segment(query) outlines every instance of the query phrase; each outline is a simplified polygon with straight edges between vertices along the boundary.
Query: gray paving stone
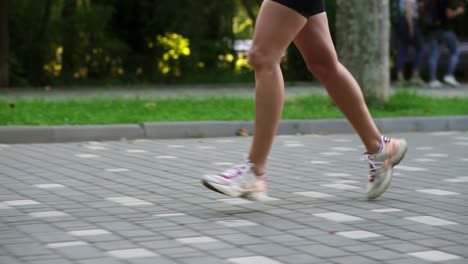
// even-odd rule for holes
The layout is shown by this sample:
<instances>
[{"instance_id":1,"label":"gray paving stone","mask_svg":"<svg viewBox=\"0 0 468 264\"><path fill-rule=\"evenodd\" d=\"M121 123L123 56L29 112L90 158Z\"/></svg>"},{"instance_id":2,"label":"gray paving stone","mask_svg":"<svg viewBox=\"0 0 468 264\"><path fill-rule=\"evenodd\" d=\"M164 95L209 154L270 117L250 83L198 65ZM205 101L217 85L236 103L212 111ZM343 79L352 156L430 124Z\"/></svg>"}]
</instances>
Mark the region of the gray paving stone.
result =
<instances>
[{"instance_id":1,"label":"gray paving stone","mask_svg":"<svg viewBox=\"0 0 468 264\"><path fill-rule=\"evenodd\" d=\"M171 248L175 248L183 246L183 244L174 240L169 240L163 239L165 240L150 241L144 242L140 242L139 244L147 248L152 249L159 250L157 249Z\"/></svg>"},{"instance_id":2,"label":"gray paving stone","mask_svg":"<svg viewBox=\"0 0 468 264\"><path fill-rule=\"evenodd\" d=\"M444 180L468 176L468 156L464 147L453 143L468 139L468 132L450 133L410 133L398 135L407 138L411 148L401 166L396 168L392 185L381 198L370 202L364 199L363 189L343 190L326 187L341 180L352 180L351 185L365 187L366 164L357 162L361 152L360 141L356 135L314 135L278 137L271 153L269 165L269 193L280 200L264 203L230 204L218 200L226 197L203 188L199 183L199 176L229 167L212 164L216 162L234 163L247 152L252 138L228 138L231 144L216 138L111 142L104 142L106 150L93 150L86 147L95 144L83 143L12 145L5 151L0 148L0 201L34 200L42 203L0 210L0 256L12 263L56 262L65 259L64 264L114 263L118 260L107 255L107 251L143 248L160 255L153 258L130 259L121 263L144 264L221 262L228 259L255 256L267 256L281 263L427 263L407 253L437 250L463 257L446 263L464 263L468 258L464 250L468 245L468 197L463 184ZM433 226L410 221L405 217L429 216L457 223L456 225ZM153 203L149 206L124 206L105 200L110 197L132 197ZM322 213L339 213L358 217L364 220L339 223L313 215ZM68 213L71 217L48 219L31 218L28 214L43 211L60 211ZM80 237L69 236L68 231L104 229L112 233L108 235ZM343 238L336 233L354 231L372 232L382 236L362 239ZM188 237L209 237L219 241L212 243L184 244L174 240ZM84 246L71 245L66 248L47 248L45 244L78 241L89 242ZM218 223L235 219L253 222L256 226L225 226ZM446 196L417 192L422 189L438 189L460 194ZM33 185L57 182L67 187L59 189L38 189ZM334 196L324 198L300 196L296 192L318 192ZM99 160L76 158L77 153L99 153ZM130 172L108 172L108 168L128 168ZM373 209L399 208L398 212L378 212ZM142 149L146 153L127 153L128 149ZM176 156L176 159L157 159L156 156ZM327 156L320 153L339 152L340 156ZM287 144L305 145L303 147L288 147ZM433 159L433 162L422 162L417 159ZM345 177L335 177L343 172L350 175ZM169 145L183 145L183 148L174 148ZM448 156L426 156L440 153ZM314 162L327 160L328 164Z\"/></svg>"},{"instance_id":3,"label":"gray paving stone","mask_svg":"<svg viewBox=\"0 0 468 264\"><path fill-rule=\"evenodd\" d=\"M186 246L181 246L183 247L171 248L167 248L161 249L157 252L164 256L172 258L183 258L194 257L198 257L206 255L202 251L196 250L190 247Z\"/></svg>"},{"instance_id":4,"label":"gray paving stone","mask_svg":"<svg viewBox=\"0 0 468 264\"><path fill-rule=\"evenodd\" d=\"M407 242L401 242L403 243L398 243L392 244L382 245L383 248L385 248L399 252L403 253L418 252L422 251L427 250L427 247Z\"/></svg>"},{"instance_id":5,"label":"gray paving stone","mask_svg":"<svg viewBox=\"0 0 468 264\"><path fill-rule=\"evenodd\" d=\"M319 243L334 247L342 247L356 244L355 240L350 239L332 234L334 235L325 235L315 236L310 239L316 241Z\"/></svg>"},{"instance_id":6,"label":"gray paving stone","mask_svg":"<svg viewBox=\"0 0 468 264\"><path fill-rule=\"evenodd\" d=\"M259 244L264 243L264 241L256 237L250 235L239 233L241 234L232 234L219 236L219 239L222 240L226 241L235 245L246 245Z\"/></svg>"},{"instance_id":7,"label":"gray paving stone","mask_svg":"<svg viewBox=\"0 0 468 264\"><path fill-rule=\"evenodd\" d=\"M193 237L201 236L201 234L187 228L181 228L177 230L161 231L162 234L168 237L173 238Z\"/></svg>"},{"instance_id":8,"label":"gray paving stone","mask_svg":"<svg viewBox=\"0 0 468 264\"><path fill-rule=\"evenodd\" d=\"M466 258L462 258L464 259L449 260L444 262L444 263L451 264L466 264L467 260L466 262Z\"/></svg>"},{"instance_id":9,"label":"gray paving stone","mask_svg":"<svg viewBox=\"0 0 468 264\"><path fill-rule=\"evenodd\" d=\"M428 238L430 239L416 240L413 242L415 243L422 246L430 248L439 248L445 246L449 246L456 245L457 243L453 241L448 241L443 239L433 238Z\"/></svg>"},{"instance_id":10,"label":"gray paving stone","mask_svg":"<svg viewBox=\"0 0 468 264\"><path fill-rule=\"evenodd\" d=\"M286 232L302 237L313 237L319 235L326 235L329 233L322 230L317 229L313 228L306 228L308 229L303 229L289 230Z\"/></svg>"},{"instance_id":11,"label":"gray paving stone","mask_svg":"<svg viewBox=\"0 0 468 264\"><path fill-rule=\"evenodd\" d=\"M95 226L85 222L81 221L67 221L63 222L54 222L53 225L61 229L66 231L67 230L86 229L94 229L95 227Z\"/></svg>"},{"instance_id":12,"label":"gray paving stone","mask_svg":"<svg viewBox=\"0 0 468 264\"><path fill-rule=\"evenodd\" d=\"M102 251L107 251L121 249L133 248L137 248L139 247L129 241L123 240L118 240L120 241L101 242L94 243L94 247L95 246L99 249L104 250Z\"/></svg>"},{"instance_id":13,"label":"gray paving stone","mask_svg":"<svg viewBox=\"0 0 468 264\"><path fill-rule=\"evenodd\" d=\"M66 259L62 258L54 258L56 259L52 259L36 260L31 260L26 263L33 264L72 264L74 263Z\"/></svg>"},{"instance_id":14,"label":"gray paving stone","mask_svg":"<svg viewBox=\"0 0 468 264\"><path fill-rule=\"evenodd\" d=\"M252 245L248 246L248 249L262 255L272 257L280 256L297 254L301 252L300 251L291 249L280 245L272 244L255 244L257 245Z\"/></svg>"},{"instance_id":15,"label":"gray paving stone","mask_svg":"<svg viewBox=\"0 0 468 264\"><path fill-rule=\"evenodd\" d=\"M350 246L346 246L342 248L345 250L351 252L357 252L357 253L361 252L376 251L381 249L382 248L372 245L370 245L361 243L356 245Z\"/></svg>"},{"instance_id":16,"label":"gray paving stone","mask_svg":"<svg viewBox=\"0 0 468 264\"><path fill-rule=\"evenodd\" d=\"M466 246L456 245L455 246L443 247L440 248L441 251L457 255L468 259L468 251L466 250Z\"/></svg>"},{"instance_id":17,"label":"gray paving stone","mask_svg":"<svg viewBox=\"0 0 468 264\"><path fill-rule=\"evenodd\" d=\"M167 258L162 257L158 256L160 257L136 259L132 259L128 260L128 263L133 264L156 264L154 263L161 264L178 264L181 262L178 262L171 260Z\"/></svg>"},{"instance_id":18,"label":"gray paving stone","mask_svg":"<svg viewBox=\"0 0 468 264\"><path fill-rule=\"evenodd\" d=\"M390 260L386 261L386 263L395 264L401 264L405 263L412 264L423 264L432 263L424 260L409 256L406 257L404 257L394 260ZM448 263L446 262L442 262L443 264Z\"/></svg>"},{"instance_id":19,"label":"gray paving stone","mask_svg":"<svg viewBox=\"0 0 468 264\"><path fill-rule=\"evenodd\" d=\"M375 263L375 260L359 256L346 256L348 257L343 257L330 259L331 261L335 263L350 264L368 264Z\"/></svg>"},{"instance_id":20,"label":"gray paving stone","mask_svg":"<svg viewBox=\"0 0 468 264\"><path fill-rule=\"evenodd\" d=\"M21 257L26 256L31 256L48 255L52 253L52 252L41 245L36 243L19 243L17 244L9 244L3 245L6 251L15 256Z\"/></svg>"},{"instance_id":21,"label":"gray paving stone","mask_svg":"<svg viewBox=\"0 0 468 264\"><path fill-rule=\"evenodd\" d=\"M108 222L96 224L99 226L106 229L106 230L113 231L131 230L135 230L139 227L129 222L121 221L117 221L115 222Z\"/></svg>"},{"instance_id":22,"label":"gray paving stone","mask_svg":"<svg viewBox=\"0 0 468 264\"><path fill-rule=\"evenodd\" d=\"M102 235L86 236L80 237L81 240L94 243L101 242L115 241L119 241L122 240L122 237L116 235L110 234L104 234L106 235Z\"/></svg>"},{"instance_id":23,"label":"gray paving stone","mask_svg":"<svg viewBox=\"0 0 468 264\"><path fill-rule=\"evenodd\" d=\"M342 250L327 246L321 245L312 245L308 246L300 246L296 247L296 249L314 256L324 258L329 258L334 257L345 256L350 255L350 253Z\"/></svg>"},{"instance_id":24,"label":"gray paving stone","mask_svg":"<svg viewBox=\"0 0 468 264\"><path fill-rule=\"evenodd\" d=\"M215 251L213 251L210 253L222 259L237 258L241 257L245 257L254 255L255 254L251 251L247 250L248 248L247 246L247 249L239 248L235 248L219 249Z\"/></svg>"},{"instance_id":25,"label":"gray paving stone","mask_svg":"<svg viewBox=\"0 0 468 264\"><path fill-rule=\"evenodd\" d=\"M278 243L288 245L299 245L304 243L308 243L308 240L304 238L299 237L294 235L284 234L286 235L281 235L265 237L263 238L265 239L275 243Z\"/></svg>"},{"instance_id":26,"label":"gray paving stone","mask_svg":"<svg viewBox=\"0 0 468 264\"><path fill-rule=\"evenodd\" d=\"M150 231L146 230L141 230L125 230L117 231L115 232L121 236L130 238L139 237L148 237L146 236L154 237L156 234Z\"/></svg>"},{"instance_id":27,"label":"gray paving stone","mask_svg":"<svg viewBox=\"0 0 468 264\"><path fill-rule=\"evenodd\" d=\"M49 225L43 224L32 224L30 225L17 225L16 228L21 231L23 232L30 233L40 233L57 232L58 230Z\"/></svg>"},{"instance_id":28,"label":"gray paving stone","mask_svg":"<svg viewBox=\"0 0 468 264\"><path fill-rule=\"evenodd\" d=\"M401 254L398 253L393 251L382 249L381 250L367 251L360 252L359 254L368 258L374 259L379 261L383 261L388 260L397 259L401 257Z\"/></svg>"},{"instance_id":29,"label":"gray paving stone","mask_svg":"<svg viewBox=\"0 0 468 264\"><path fill-rule=\"evenodd\" d=\"M207 256L203 256L205 257L196 257L184 259L179 259L182 263L189 264L219 264L217 263L224 264L228 264L229 262L223 260L218 258Z\"/></svg>"},{"instance_id":30,"label":"gray paving stone","mask_svg":"<svg viewBox=\"0 0 468 264\"><path fill-rule=\"evenodd\" d=\"M55 249L59 254L69 259L75 260L78 259L83 259L96 258L105 257L105 255L94 247L92 246L86 245L82 245L84 246L67 247L59 248Z\"/></svg>"},{"instance_id":31,"label":"gray paving stone","mask_svg":"<svg viewBox=\"0 0 468 264\"><path fill-rule=\"evenodd\" d=\"M293 264L297 264L322 263L325 261L324 260L313 256L308 254L294 254L296 255L281 256L277 257L278 260L284 263Z\"/></svg>"},{"instance_id":32,"label":"gray paving stone","mask_svg":"<svg viewBox=\"0 0 468 264\"><path fill-rule=\"evenodd\" d=\"M226 243L218 241L214 242L208 243L202 243L192 244L191 246L200 250L209 251L214 251L222 249L226 249L233 248L233 245Z\"/></svg>"},{"instance_id":33,"label":"gray paving stone","mask_svg":"<svg viewBox=\"0 0 468 264\"><path fill-rule=\"evenodd\" d=\"M16 258L11 256L1 256L0 254L0 263L11 264L23 264L25 263Z\"/></svg>"},{"instance_id":34,"label":"gray paving stone","mask_svg":"<svg viewBox=\"0 0 468 264\"><path fill-rule=\"evenodd\" d=\"M36 233L32 234L33 237L43 243L50 243L65 242L74 240L74 237L62 232L53 232L49 233Z\"/></svg>"},{"instance_id":35,"label":"gray paving stone","mask_svg":"<svg viewBox=\"0 0 468 264\"><path fill-rule=\"evenodd\" d=\"M207 235L212 236L223 235L236 234L239 232L233 229L221 228L218 229L205 230L199 231Z\"/></svg>"},{"instance_id":36,"label":"gray paving stone","mask_svg":"<svg viewBox=\"0 0 468 264\"><path fill-rule=\"evenodd\" d=\"M28 237L20 237L18 238L13 238L5 239L1 242L6 243L13 245L22 244L27 244L32 243L34 242L32 238Z\"/></svg>"},{"instance_id":37,"label":"gray paving stone","mask_svg":"<svg viewBox=\"0 0 468 264\"><path fill-rule=\"evenodd\" d=\"M75 263L84 264L120 264L125 263L110 257L105 257L103 258L97 258L91 259L79 260Z\"/></svg>"}]
</instances>

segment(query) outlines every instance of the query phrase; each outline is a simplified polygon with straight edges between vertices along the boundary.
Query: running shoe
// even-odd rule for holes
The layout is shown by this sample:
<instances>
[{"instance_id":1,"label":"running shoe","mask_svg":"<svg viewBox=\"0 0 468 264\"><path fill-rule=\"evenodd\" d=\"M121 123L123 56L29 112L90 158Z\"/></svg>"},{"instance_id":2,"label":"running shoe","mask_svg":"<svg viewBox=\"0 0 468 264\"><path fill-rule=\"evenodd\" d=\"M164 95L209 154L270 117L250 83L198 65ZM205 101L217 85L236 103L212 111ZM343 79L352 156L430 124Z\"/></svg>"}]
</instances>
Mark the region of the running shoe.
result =
<instances>
[{"instance_id":1,"label":"running shoe","mask_svg":"<svg viewBox=\"0 0 468 264\"><path fill-rule=\"evenodd\" d=\"M403 139L396 139L383 136L381 138L381 149L378 153L372 154L365 153L361 159L368 161L370 165L370 172L366 195L368 199L375 199L382 195L389 186L393 176L393 167L399 164L404 157L407 150L407 142Z\"/></svg>"},{"instance_id":2,"label":"running shoe","mask_svg":"<svg viewBox=\"0 0 468 264\"><path fill-rule=\"evenodd\" d=\"M455 78L453 75L446 75L443 80L443 81L451 86L456 87L460 86L460 84Z\"/></svg>"},{"instance_id":3,"label":"running shoe","mask_svg":"<svg viewBox=\"0 0 468 264\"><path fill-rule=\"evenodd\" d=\"M254 201L260 201L266 198L267 194L266 177L265 175L259 176L255 175L253 170L254 164L249 161L247 161L218 174L206 175L202 176L202 184L209 189L233 197L238 197Z\"/></svg>"},{"instance_id":4,"label":"running shoe","mask_svg":"<svg viewBox=\"0 0 468 264\"><path fill-rule=\"evenodd\" d=\"M443 86L443 85L439 80L435 79L435 80L430 81L428 84L429 87L432 88L439 88Z\"/></svg>"}]
</instances>

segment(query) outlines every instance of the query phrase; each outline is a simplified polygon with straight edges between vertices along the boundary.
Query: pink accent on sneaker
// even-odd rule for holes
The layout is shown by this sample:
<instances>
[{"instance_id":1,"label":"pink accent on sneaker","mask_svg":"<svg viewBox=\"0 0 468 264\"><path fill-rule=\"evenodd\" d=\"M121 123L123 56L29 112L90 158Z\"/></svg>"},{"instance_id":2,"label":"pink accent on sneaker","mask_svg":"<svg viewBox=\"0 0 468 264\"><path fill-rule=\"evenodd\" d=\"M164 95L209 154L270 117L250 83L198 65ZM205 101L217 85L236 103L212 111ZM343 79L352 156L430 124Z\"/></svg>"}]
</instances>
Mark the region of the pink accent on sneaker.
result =
<instances>
[{"instance_id":1,"label":"pink accent on sneaker","mask_svg":"<svg viewBox=\"0 0 468 264\"><path fill-rule=\"evenodd\" d=\"M248 161L244 163L233 167L221 173L203 176L202 180L202 184L206 187L214 191L233 197L239 197L250 200L260 201L266 197L266 177L264 174L260 176L255 175L253 168L254 164Z\"/></svg>"},{"instance_id":2,"label":"pink accent on sneaker","mask_svg":"<svg viewBox=\"0 0 468 264\"><path fill-rule=\"evenodd\" d=\"M374 199L380 196L389 186L393 176L393 167L397 165L404 157L407 150L407 142L403 139L393 139L383 136L381 138L381 150L374 154L365 153L362 159L368 161L370 166L369 173L367 193L368 199Z\"/></svg>"}]
</instances>

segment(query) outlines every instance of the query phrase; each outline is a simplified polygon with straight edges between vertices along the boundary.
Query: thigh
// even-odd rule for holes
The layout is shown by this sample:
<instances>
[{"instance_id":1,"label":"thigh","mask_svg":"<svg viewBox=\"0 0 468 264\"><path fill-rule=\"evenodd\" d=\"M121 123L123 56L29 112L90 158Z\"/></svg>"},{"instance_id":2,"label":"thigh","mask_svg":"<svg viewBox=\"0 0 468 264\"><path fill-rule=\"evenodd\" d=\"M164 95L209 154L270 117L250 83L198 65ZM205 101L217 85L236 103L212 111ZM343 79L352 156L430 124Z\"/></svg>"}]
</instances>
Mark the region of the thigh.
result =
<instances>
[{"instance_id":1,"label":"thigh","mask_svg":"<svg viewBox=\"0 0 468 264\"><path fill-rule=\"evenodd\" d=\"M331 36L328 24L328 19L326 13L321 13L314 16L310 17L305 26L299 33L294 41L301 53L308 66L319 65L338 62L338 60L334 45Z\"/></svg>"},{"instance_id":2,"label":"thigh","mask_svg":"<svg viewBox=\"0 0 468 264\"><path fill-rule=\"evenodd\" d=\"M303 28L307 21L307 19L300 14L281 4L270 0L264 0L257 18L253 38L252 51L270 56L278 56L278 61L283 53L294 39L300 30Z\"/></svg>"}]
</instances>

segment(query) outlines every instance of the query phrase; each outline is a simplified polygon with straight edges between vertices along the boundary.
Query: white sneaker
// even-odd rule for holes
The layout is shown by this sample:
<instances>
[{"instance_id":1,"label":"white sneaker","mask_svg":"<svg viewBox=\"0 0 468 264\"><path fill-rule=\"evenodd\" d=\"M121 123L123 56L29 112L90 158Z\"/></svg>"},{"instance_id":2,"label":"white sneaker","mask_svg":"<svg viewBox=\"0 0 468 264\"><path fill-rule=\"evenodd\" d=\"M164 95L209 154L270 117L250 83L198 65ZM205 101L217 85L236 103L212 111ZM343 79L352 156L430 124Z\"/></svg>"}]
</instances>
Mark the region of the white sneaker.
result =
<instances>
[{"instance_id":1,"label":"white sneaker","mask_svg":"<svg viewBox=\"0 0 468 264\"><path fill-rule=\"evenodd\" d=\"M455 78L453 75L446 75L443 80L446 83L454 87L456 87L460 86L460 84Z\"/></svg>"},{"instance_id":2,"label":"white sneaker","mask_svg":"<svg viewBox=\"0 0 468 264\"><path fill-rule=\"evenodd\" d=\"M375 199L382 195L389 186L393 176L393 167L399 164L404 157L407 150L407 142L403 139L396 139L383 136L381 138L381 149L378 153L370 155L369 153L364 154L362 159L368 161L370 165L370 172L366 195L368 199Z\"/></svg>"},{"instance_id":3,"label":"white sneaker","mask_svg":"<svg viewBox=\"0 0 468 264\"><path fill-rule=\"evenodd\" d=\"M443 86L443 85L439 80L435 79L435 80L430 81L428 85L431 88L439 88Z\"/></svg>"},{"instance_id":4,"label":"white sneaker","mask_svg":"<svg viewBox=\"0 0 468 264\"><path fill-rule=\"evenodd\" d=\"M253 170L254 164L247 161L244 163L236 166L222 173L210 175L204 175L202 178L202 184L211 190L233 197L238 197L255 201L260 201L266 198L267 194L266 177L265 175L260 176L256 176Z\"/></svg>"}]
</instances>

